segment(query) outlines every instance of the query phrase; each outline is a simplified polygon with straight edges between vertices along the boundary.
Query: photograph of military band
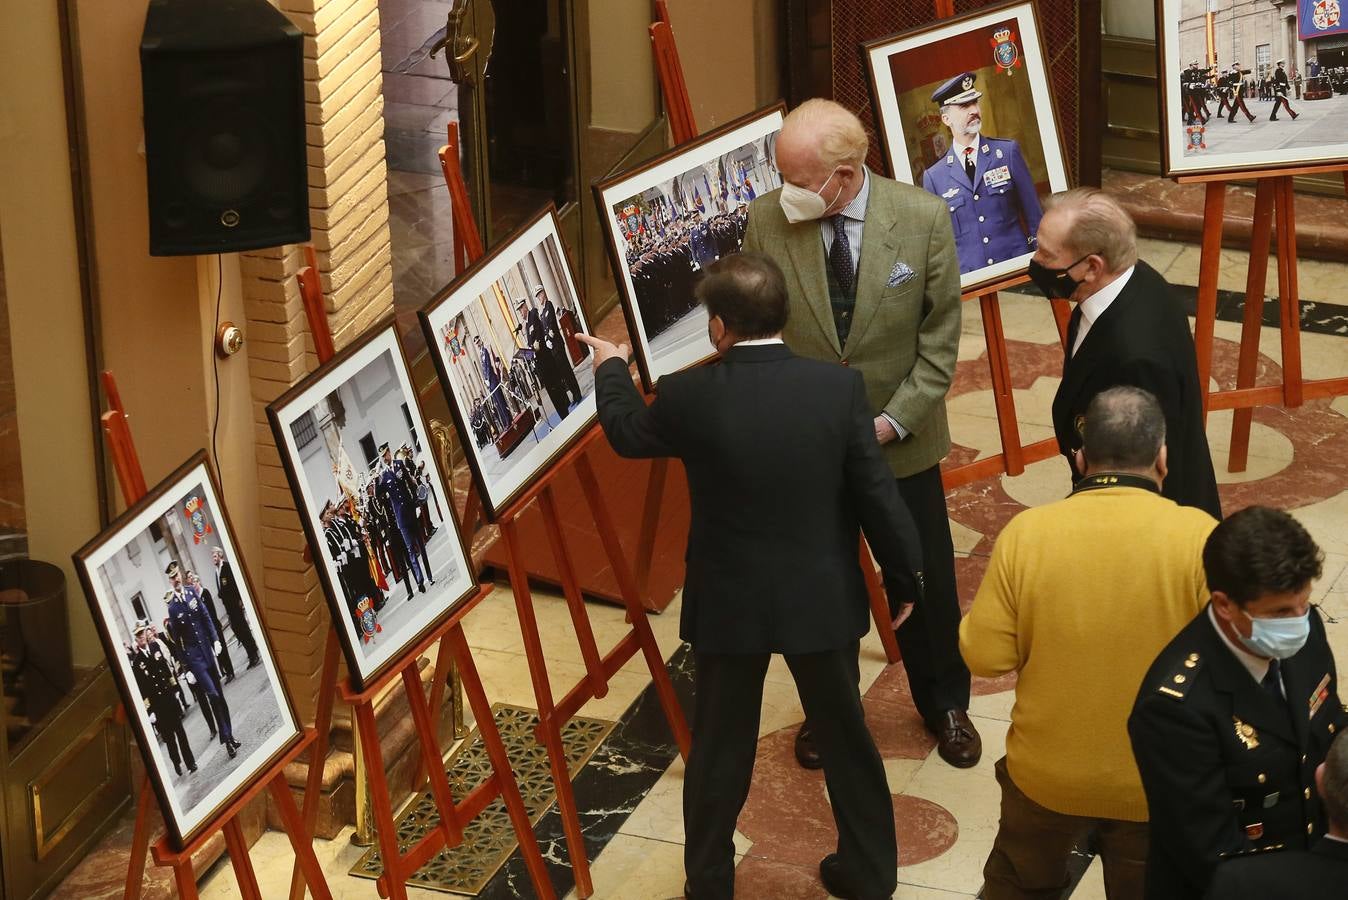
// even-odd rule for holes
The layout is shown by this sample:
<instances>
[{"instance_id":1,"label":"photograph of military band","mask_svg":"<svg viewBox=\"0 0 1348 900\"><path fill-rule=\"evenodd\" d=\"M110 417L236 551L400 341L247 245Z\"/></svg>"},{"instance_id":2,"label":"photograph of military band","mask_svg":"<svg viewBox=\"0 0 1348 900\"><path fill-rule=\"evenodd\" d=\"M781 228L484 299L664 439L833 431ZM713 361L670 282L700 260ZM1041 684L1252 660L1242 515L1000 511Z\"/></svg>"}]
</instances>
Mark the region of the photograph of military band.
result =
<instances>
[{"instance_id":1,"label":"photograph of military band","mask_svg":"<svg viewBox=\"0 0 1348 900\"><path fill-rule=\"evenodd\" d=\"M433 460L429 435L419 433L417 413L395 367L394 350L386 350L352 373L314 406L289 422L298 471L317 518L315 530L332 577L332 587L344 607L349 635L364 657L386 656L387 643L399 648L459 595L464 565L453 522L444 522L453 513Z\"/></svg>"},{"instance_id":2,"label":"photograph of military band","mask_svg":"<svg viewBox=\"0 0 1348 900\"><path fill-rule=\"evenodd\" d=\"M1212 166L1245 166L1276 162L1311 161L1348 155L1348 23L1288 20L1276 4L1255 5L1228 0L1167 0L1168 14L1178 15L1177 45L1166 48L1167 95L1171 104L1171 135L1172 154L1182 149L1181 167L1187 161Z\"/></svg>"},{"instance_id":3,"label":"photograph of military band","mask_svg":"<svg viewBox=\"0 0 1348 900\"><path fill-rule=\"evenodd\" d=\"M1036 250L1036 235L1042 214L1041 197L1067 187L1067 174L1051 105L1036 100L1048 96L1048 81L1032 9L1027 5L988 14L978 22L934 26L923 32L877 41L867 48L867 60L875 81L882 137L897 180L909 180L943 201L951 221L963 288L985 279L1011 274Z\"/></svg>"},{"instance_id":4,"label":"photograph of military band","mask_svg":"<svg viewBox=\"0 0 1348 900\"><path fill-rule=\"evenodd\" d=\"M748 204L759 195L780 188L781 178L771 160L775 133L756 139L611 205L610 209L622 238L622 251L651 359L675 353L691 344L705 345L707 315L693 297L692 282L706 266L740 249L746 225Z\"/></svg>"},{"instance_id":5,"label":"photograph of military band","mask_svg":"<svg viewBox=\"0 0 1348 900\"><path fill-rule=\"evenodd\" d=\"M97 569L95 575L112 609L107 623L126 658L132 677L131 685L157 744L156 757L168 760L159 773L164 784L187 816L242 767L247 772L270 756L269 748L258 761L249 756L262 751L268 738L292 727L269 665L264 665L266 646L248 591L220 540L218 521L199 485L136 534Z\"/></svg>"},{"instance_id":6,"label":"photograph of military band","mask_svg":"<svg viewBox=\"0 0 1348 900\"><path fill-rule=\"evenodd\" d=\"M468 426L479 467L490 488L505 479L518 477L530 450L546 442L563 442L574 430L563 425L593 391L593 375L588 361L590 351L574 337L589 330L583 312L573 292L554 235L546 236L439 329L440 353L454 393Z\"/></svg>"}]
</instances>

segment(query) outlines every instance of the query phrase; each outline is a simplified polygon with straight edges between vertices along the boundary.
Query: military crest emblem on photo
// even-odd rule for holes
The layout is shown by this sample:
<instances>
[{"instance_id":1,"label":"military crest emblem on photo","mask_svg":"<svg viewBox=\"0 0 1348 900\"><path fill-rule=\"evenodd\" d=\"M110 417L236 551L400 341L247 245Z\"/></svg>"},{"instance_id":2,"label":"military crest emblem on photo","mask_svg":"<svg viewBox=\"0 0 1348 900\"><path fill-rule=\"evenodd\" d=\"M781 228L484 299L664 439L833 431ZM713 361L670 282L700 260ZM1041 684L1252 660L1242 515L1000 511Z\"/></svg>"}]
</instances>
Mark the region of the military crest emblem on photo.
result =
<instances>
[{"instance_id":1,"label":"military crest emblem on photo","mask_svg":"<svg viewBox=\"0 0 1348 900\"><path fill-rule=\"evenodd\" d=\"M990 41L993 47L993 56L999 72L1004 71L1009 75L1013 74L1013 69L1022 66L1022 61L1015 40L1015 34L1013 30L1008 28L1003 28L994 33Z\"/></svg>"}]
</instances>

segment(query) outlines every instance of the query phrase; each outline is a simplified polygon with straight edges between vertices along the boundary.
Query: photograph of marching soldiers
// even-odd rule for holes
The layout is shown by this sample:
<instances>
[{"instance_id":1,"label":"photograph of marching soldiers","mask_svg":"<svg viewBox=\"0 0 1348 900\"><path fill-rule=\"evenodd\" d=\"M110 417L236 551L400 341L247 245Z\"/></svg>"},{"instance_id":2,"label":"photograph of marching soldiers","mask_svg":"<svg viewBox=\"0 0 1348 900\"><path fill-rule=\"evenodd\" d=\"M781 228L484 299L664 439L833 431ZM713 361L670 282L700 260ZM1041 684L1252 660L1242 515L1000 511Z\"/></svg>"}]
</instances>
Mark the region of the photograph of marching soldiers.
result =
<instances>
[{"instance_id":1,"label":"photograph of marching soldiers","mask_svg":"<svg viewBox=\"0 0 1348 900\"><path fill-rule=\"evenodd\" d=\"M924 35L873 45L868 55L876 79L883 134L897 178L919 185L946 203L954 233L962 280L966 286L984 278L1005 274L1026 263L1033 252L1041 214L1040 197L1066 187L1066 172L1047 95L1047 80L1032 15L1027 5L1020 14L998 13L973 26L934 28Z\"/></svg>"},{"instance_id":2,"label":"photograph of marching soldiers","mask_svg":"<svg viewBox=\"0 0 1348 900\"><path fill-rule=\"evenodd\" d=\"M361 353L334 372L318 403L287 418L293 467L302 481L310 523L326 562L330 585L342 607L348 645L360 648L355 656L369 664L360 674L366 674L393 655L462 594L467 568L452 518L452 507L432 455L434 451L407 383L390 331L367 361Z\"/></svg>"},{"instance_id":3,"label":"photograph of marching soldiers","mask_svg":"<svg viewBox=\"0 0 1348 900\"><path fill-rule=\"evenodd\" d=\"M1165 47L1172 153L1181 169L1186 161L1235 166L1277 162L1310 161L1348 156L1348 22L1344 22L1336 3L1308 2L1277 4L1244 0L1170 0L1168 4L1177 18L1176 40Z\"/></svg>"},{"instance_id":4,"label":"photograph of marching soldiers","mask_svg":"<svg viewBox=\"0 0 1348 900\"><path fill-rule=\"evenodd\" d=\"M740 249L746 225L748 204L758 195L780 188L781 180L771 158L776 135L774 131L609 205L641 327L651 360L676 353L692 344L705 350L707 315L693 297L692 282L706 266Z\"/></svg>"},{"instance_id":5,"label":"photograph of marching soldiers","mask_svg":"<svg viewBox=\"0 0 1348 900\"><path fill-rule=\"evenodd\" d=\"M494 495L506 495L544 463L549 454L588 421L593 411L594 378L588 350L575 336L589 331L562 257L555 234L548 234L539 242L522 241L519 258L486 287L447 319L437 330L440 355L470 434L463 437L472 445L483 478Z\"/></svg>"},{"instance_id":6,"label":"photograph of marching soldiers","mask_svg":"<svg viewBox=\"0 0 1348 900\"><path fill-rule=\"evenodd\" d=\"M184 819L200 818L269 759L279 741L294 733L295 727L244 579L221 534L221 524L202 484L198 483L182 495L169 494L172 502L145 527L130 535L94 571L93 578L111 639L120 645L129 688L152 742L159 777Z\"/></svg>"}]
</instances>

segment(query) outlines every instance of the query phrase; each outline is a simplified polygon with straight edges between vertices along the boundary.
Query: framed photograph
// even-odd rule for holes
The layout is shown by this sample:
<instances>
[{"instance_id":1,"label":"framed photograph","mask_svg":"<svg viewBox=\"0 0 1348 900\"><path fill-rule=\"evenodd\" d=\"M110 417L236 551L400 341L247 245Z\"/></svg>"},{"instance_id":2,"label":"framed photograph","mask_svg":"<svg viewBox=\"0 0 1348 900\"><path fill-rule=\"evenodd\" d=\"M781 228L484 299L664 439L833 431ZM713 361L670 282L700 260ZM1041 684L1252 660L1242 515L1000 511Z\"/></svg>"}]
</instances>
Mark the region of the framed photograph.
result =
<instances>
[{"instance_id":1,"label":"framed photograph","mask_svg":"<svg viewBox=\"0 0 1348 900\"><path fill-rule=\"evenodd\" d=\"M597 417L590 350L575 335L590 333L571 266L561 239L555 210L550 204L440 293L418 314L479 488L484 510L491 521L546 470Z\"/></svg>"},{"instance_id":2,"label":"framed photograph","mask_svg":"<svg viewBox=\"0 0 1348 900\"><path fill-rule=\"evenodd\" d=\"M786 109L780 103L753 113L677 147L635 169L597 182L594 188L619 293L629 325L639 369L646 391L653 391L659 378L705 361L715 355L707 337L707 314L693 297L692 285L700 270L722 256L739 251L746 226L748 204L757 196L782 185L774 160L775 143Z\"/></svg>"},{"instance_id":3,"label":"framed photograph","mask_svg":"<svg viewBox=\"0 0 1348 900\"><path fill-rule=\"evenodd\" d=\"M220 501L217 483L202 450L74 555L74 561L170 835L178 850L198 835L263 772L301 738L301 726L291 704L258 611L257 598L237 548L232 526Z\"/></svg>"},{"instance_id":4,"label":"framed photograph","mask_svg":"<svg viewBox=\"0 0 1348 900\"><path fill-rule=\"evenodd\" d=\"M1348 51L1348 21L1335 0L1297 0L1294 19L1287 3L1251 4L1225 0L1156 0L1158 66L1161 88L1163 162L1166 176L1252 172L1264 169L1348 163Z\"/></svg>"},{"instance_id":5,"label":"framed photograph","mask_svg":"<svg viewBox=\"0 0 1348 900\"><path fill-rule=\"evenodd\" d=\"M949 209L961 271L961 287L965 292L1024 273L1034 252L1043 196L1070 187L1034 4L1019 2L988 8L863 45L882 146L893 178L919 186L943 199Z\"/></svg>"},{"instance_id":6,"label":"framed photograph","mask_svg":"<svg viewBox=\"0 0 1348 900\"><path fill-rule=\"evenodd\" d=\"M422 410L408 374L408 365L391 319L376 326L269 406L268 416L344 652L353 688L361 690L399 661L405 649L440 623L476 590L476 578L454 514L452 498Z\"/></svg>"}]
</instances>

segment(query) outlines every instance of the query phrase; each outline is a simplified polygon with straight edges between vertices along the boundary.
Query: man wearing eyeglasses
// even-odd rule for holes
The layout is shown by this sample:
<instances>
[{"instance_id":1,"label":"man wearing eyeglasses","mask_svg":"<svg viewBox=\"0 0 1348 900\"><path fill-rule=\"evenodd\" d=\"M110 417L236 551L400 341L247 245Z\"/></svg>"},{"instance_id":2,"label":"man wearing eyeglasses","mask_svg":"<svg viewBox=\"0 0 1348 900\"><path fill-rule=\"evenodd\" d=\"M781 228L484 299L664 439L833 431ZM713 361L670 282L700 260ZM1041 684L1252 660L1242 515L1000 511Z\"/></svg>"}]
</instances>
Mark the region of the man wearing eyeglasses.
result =
<instances>
[{"instance_id":1,"label":"man wearing eyeglasses","mask_svg":"<svg viewBox=\"0 0 1348 900\"><path fill-rule=\"evenodd\" d=\"M1028 269L1032 281L1051 299L1069 299L1076 304L1068 331L1063 376L1053 402L1052 416L1059 449L1068 462L1074 484L1083 477L1073 456L1082 444L1076 425L1092 397L1108 388L1121 385L1140 387L1156 397L1164 413L1169 471L1161 493L1179 504L1203 509L1220 520L1221 510L1214 470L1205 432L1194 345L1186 313L1163 276L1137 258L1136 229L1131 217L1112 197L1096 188L1079 188L1048 197L1038 233L1038 247Z\"/></svg>"}]
</instances>

